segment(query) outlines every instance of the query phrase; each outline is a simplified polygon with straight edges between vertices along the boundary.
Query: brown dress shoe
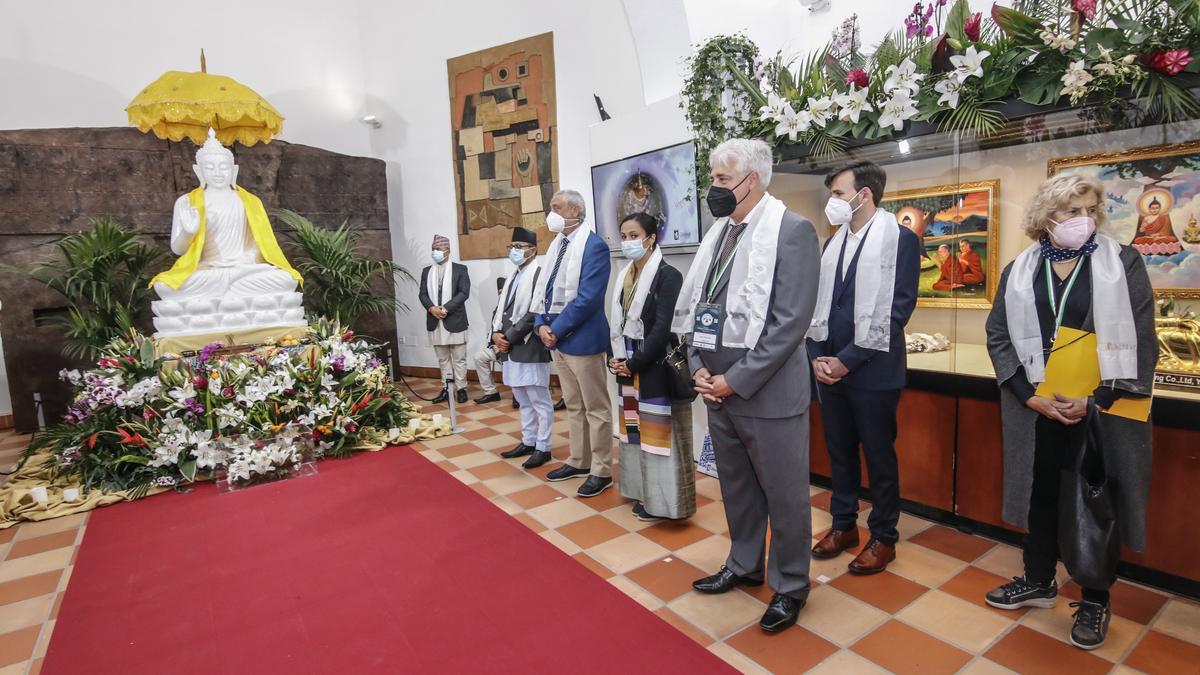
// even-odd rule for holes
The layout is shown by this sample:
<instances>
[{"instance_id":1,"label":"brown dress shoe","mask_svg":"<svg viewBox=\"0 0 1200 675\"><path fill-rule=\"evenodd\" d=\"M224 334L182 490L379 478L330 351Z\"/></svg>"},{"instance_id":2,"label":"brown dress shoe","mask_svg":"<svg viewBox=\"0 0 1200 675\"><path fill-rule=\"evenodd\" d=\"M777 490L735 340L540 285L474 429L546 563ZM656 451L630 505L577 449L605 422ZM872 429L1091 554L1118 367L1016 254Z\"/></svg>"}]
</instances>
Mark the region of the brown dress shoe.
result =
<instances>
[{"instance_id":1,"label":"brown dress shoe","mask_svg":"<svg viewBox=\"0 0 1200 675\"><path fill-rule=\"evenodd\" d=\"M851 573L862 575L875 574L884 571L889 563L895 559L895 546L885 544L876 539L872 538L854 560L849 564L848 569Z\"/></svg>"},{"instance_id":2,"label":"brown dress shoe","mask_svg":"<svg viewBox=\"0 0 1200 675\"><path fill-rule=\"evenodd\" d=\"M845 531L832 529L812 548L812 557L818 559L830 559L836 557L845 550L858 546L860 542L857 527Z\"/></svg>"}]
</instances>

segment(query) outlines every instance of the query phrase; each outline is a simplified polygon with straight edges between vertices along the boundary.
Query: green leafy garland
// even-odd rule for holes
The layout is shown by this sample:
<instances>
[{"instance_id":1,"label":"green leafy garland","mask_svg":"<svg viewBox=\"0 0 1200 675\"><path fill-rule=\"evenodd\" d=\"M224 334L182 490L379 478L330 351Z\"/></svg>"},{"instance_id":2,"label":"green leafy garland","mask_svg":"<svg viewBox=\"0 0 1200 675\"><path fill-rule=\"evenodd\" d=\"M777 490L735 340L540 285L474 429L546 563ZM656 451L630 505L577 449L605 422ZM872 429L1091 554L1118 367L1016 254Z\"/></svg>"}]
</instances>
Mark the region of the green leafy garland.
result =
<instances>
[{"instance_id":1,"label":"green leafy garland","mask_svg":"<svg viewBox=\"0 0 1200 675\"><path fill-rule=\"evenodd\" d=\"M930 122L944 132L986 137L997 133L1007 121L999 106L1015 99L1036 106L1057 105L1064 99L1115 126L1139 126L1200 117L1200 102L1179 73L1200 73L1200 2L1192 0L1017 0L1011 8L993 5L990 18L970 11L967 1L930 0L917 5L901 27L884 38L869 56L858 51L856 16L846 20L828 45L802 59L784 61L781 54L765 64L754 60L759 50L743 36L718 36L701 46L691 61L683 102L700 148L698 162L707 162L708 150L727 137L760 137L779 145L805 145L813 156L830 156L842 151L848 138L875 140L901 135L912 122ZM755 107L750 116L739 110L731 115L723 88L735 88L740 100ZM698 164L698 177L708 169Z\"/></svg>"}]
</instances>

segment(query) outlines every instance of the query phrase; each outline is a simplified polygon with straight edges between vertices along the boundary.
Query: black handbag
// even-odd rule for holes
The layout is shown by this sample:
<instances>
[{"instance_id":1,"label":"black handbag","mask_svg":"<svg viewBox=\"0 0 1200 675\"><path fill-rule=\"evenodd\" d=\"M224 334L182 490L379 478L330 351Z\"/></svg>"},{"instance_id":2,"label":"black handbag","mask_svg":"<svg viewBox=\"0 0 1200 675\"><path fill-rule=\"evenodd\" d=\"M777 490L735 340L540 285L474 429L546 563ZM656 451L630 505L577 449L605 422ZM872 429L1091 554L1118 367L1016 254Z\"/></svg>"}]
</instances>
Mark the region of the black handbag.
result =
<instances>
[{"instance_id":1,"label":"black handbag","mask_svg":"<svg viewBox=\"0 0 1200 675\"><path fill-rule=\"evenodd\" d=\"M1102 431L1099 427L1099 411L1092 405L1085 421L1086 431L1069 467L1062 470L1060 477L1058 534L1060 554L1064 564L1072 579L1085 588L1106 589L1115 581L1120 544L1119 528L1116 516L1115 484L1109 481L1104 463Z\"/></svg>"},{"instance_id":2,"label":"black handbag","mask_svg":"<svg viewBox=\"0 0 1200 675\"><path fill-rule=\"evenodd\" d=\"M693 377L688 359L686 343L674 338L674 345L669 348L662 361L669 371L670 375L670 392L672 401L692 401L698 396L694 388Z\"/></svg>"}]
</instances>

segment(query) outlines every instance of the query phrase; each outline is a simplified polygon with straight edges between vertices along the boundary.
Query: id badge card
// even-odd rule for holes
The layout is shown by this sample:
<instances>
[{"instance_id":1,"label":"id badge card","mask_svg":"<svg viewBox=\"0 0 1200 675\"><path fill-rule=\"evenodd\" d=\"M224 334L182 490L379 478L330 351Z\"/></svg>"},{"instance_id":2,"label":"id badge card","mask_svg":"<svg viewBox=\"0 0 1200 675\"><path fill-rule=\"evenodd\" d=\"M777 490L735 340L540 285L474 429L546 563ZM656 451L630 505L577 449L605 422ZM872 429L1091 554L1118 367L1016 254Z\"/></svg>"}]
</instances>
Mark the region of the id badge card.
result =
<instances>
[{"instance_id":1,"label":"id badge card","mask_svg":"<svg viewBox=\"0 0 1200 675\"><path fill-rule=\"evenodd\" d=\"M718 338L721 328L723 311L721 305L709 303L698 303L695 312L692 339L692 346L702 351L713 352L717 350Z\"/></svg>"}]
</instances>

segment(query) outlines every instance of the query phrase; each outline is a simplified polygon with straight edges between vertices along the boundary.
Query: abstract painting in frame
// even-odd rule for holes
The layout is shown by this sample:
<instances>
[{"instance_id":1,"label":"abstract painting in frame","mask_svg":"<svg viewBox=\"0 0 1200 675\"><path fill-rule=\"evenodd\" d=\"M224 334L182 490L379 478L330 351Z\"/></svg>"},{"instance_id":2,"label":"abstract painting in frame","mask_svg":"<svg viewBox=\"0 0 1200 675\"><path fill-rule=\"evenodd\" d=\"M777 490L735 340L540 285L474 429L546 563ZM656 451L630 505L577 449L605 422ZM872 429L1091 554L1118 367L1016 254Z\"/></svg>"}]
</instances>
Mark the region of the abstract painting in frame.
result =
<instances>
[{"instance_id":1,"label":"abstract painting in frame","mask_svg":"<svg viewBox=\"0 0 1200 675\"><path fill-rule=\"evenodd\" d=\"M540 252L544 252L552 239L543 219L552 195L558 188L556 96L552 33L547 33L447 60L448 68L459 253L463 260L500 258L506 256L513 226L523 226L537 233Z\"/></svg>"},{"instance_id":2,"label":"abstract painting in frame","mask_svg":"<svg viewBox=\"0 0 1200 675\"><path fill-rule=\"evenodd\" d=\"M1123 151L1058 158L1050 160L1048 173L1052 176L1062 172L1078 174L1099 180L1104 187L1108 223L1104 231L1121 243L1130 245L1141 253L1156 295L1200 300L1200 141L1177 144L1136 148Z\"/></svg>"},{"instance_id":3,"label":"abstract painting in frame","mask_svg":"<svg viewBox=\"0 0 1200 675\"><path fill-rule=\"evenodd\" d=\"M894 213L899 223L914 232L920 240L920 275L918 291L918 306L986 309L991 306L999 279L999 179L941 185L885 194L880 207Z\"/></svg>"}]
</instances>

